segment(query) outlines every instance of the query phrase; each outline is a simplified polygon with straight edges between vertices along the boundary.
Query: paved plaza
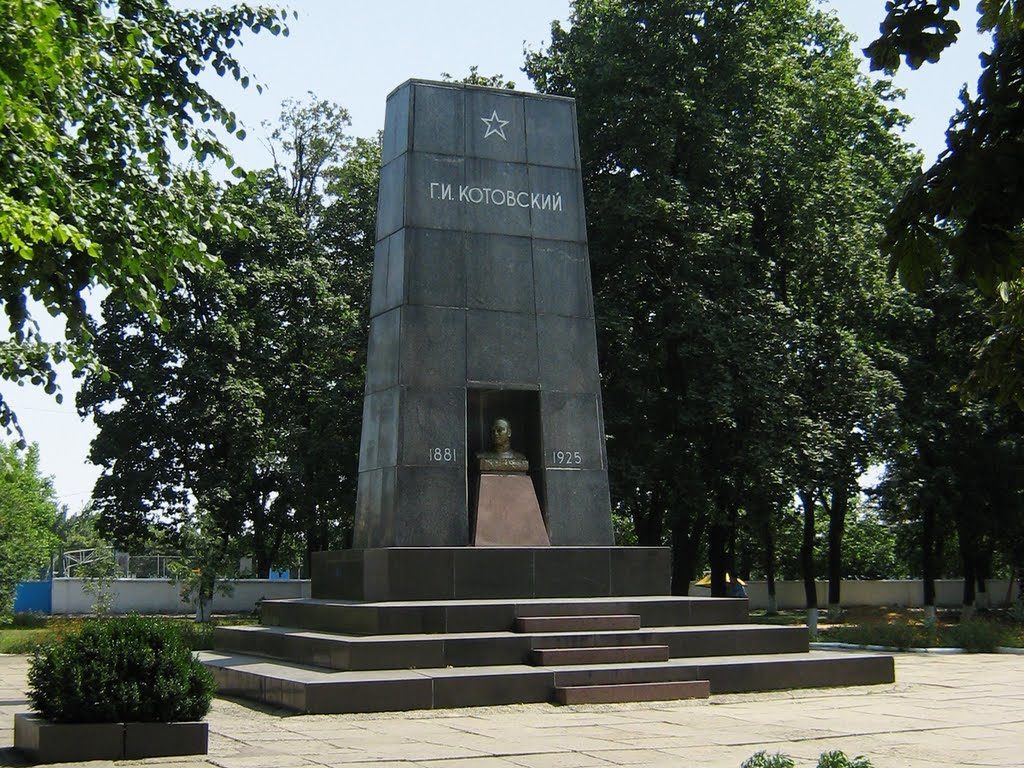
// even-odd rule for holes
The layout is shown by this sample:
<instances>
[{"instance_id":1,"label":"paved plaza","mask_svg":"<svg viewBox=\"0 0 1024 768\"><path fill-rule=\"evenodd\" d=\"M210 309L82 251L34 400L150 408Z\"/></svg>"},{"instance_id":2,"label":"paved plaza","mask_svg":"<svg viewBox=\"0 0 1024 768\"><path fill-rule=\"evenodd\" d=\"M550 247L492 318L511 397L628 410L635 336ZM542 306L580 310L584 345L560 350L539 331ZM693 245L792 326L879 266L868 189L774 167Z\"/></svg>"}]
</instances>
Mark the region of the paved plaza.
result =
<instances>
[{"instance_id":1,"label":"paved plaza","mask_svg":"<svg viewBox=\"0 0 1024 768\"><path fill-rule=\"evenodd\" d=\"M939 766L1024 766L1024 655L932 655L898 654L895 685L720 696L701 701L561 707L541 704L370 715L292 715L216 698L210 716L210 755L205 759L167 758L118 765L150 764L178 768L197 766L225 768L299 768L306 766L477 768L576 768L613 765L735 767L757 750L782 751L796 759L798 766L813 766L820 752L837 749L869 757L876 768L921 768ZM11 748L14 713L29 709L24 693L27 656L0 656L0 766L24 765Z\"/></svg>"}]
</instances>

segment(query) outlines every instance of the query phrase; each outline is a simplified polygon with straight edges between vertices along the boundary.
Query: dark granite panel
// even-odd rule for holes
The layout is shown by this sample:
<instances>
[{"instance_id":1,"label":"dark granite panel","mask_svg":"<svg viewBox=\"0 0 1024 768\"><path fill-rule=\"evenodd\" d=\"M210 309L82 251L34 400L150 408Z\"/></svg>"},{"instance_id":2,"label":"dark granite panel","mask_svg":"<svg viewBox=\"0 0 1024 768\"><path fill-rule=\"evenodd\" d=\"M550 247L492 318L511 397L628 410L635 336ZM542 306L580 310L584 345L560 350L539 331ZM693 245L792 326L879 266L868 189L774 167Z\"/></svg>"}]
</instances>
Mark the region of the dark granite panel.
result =
<instances>
[{"instance_id":1,"label":"dark granite panel","mask_svg":"<svg viewBox=\"0 0 1024 768\"><path fill-rule=\"evenodd\" d=\"M444 641L439 638L419 641L404 640L398 641L363 641L351 643L348 652L350 659L348 669L357 670L375 670L416 668L420 669L444 667Z\"/></svg>"},{"instance_id":2,"label":"dark granite panel","mask_svg":"<svg viewBox=\"0 0 1024 768\"><path fill-rule=\"evenodd\" d=\"M407 386L434 387L458 387L466 385L466 311L459 309L409 305L402 308L401 383Z\"/></svg>"},{"instance_id":3,"label":"dark granite panel","mask_svg":"<svg viewBox=\"0 0 1024 768\"><path fill-rule=\"evenodd\" d=\"M400 524L397 520L398 510L397 467L393 466L382 467L380 504L378 513L380 521L379 528L379 535L374 544L378 546L386 545L395 540L396 530Z\"/></svg>"},{"instance_id":4,"label":"dark granite panel","mask_svg":"<svg viewBox=\"0 0 1024 768\"><path fill-rule=\"evenodd\" d=\"M404 389L402 411L402 434L401 465L406 466L416 465L427 466L464 466L466 458L465 440L466 432L466 390L462 388L428 389L411 387Z\"/></svg>"},{"instance_id":5,"label":"dark granite panel","mask_svg":"<svg viewBox=\"0 0 1024 768\"><path fill-rule=\"evenodd\" d=\"M379 617L379 627L375 634L428 634L441 633L445 631L445 609L440 606L402 606L381 609Z\"/></svg>"},{"instance_id":6,"label":"dark granite panel","mask_svg":"<svg viewBox=\"0 0 1024 768\"><path fill-rule=\"evenodd\" d=\"M407 169L407 155L403 153L381 168L377 215L377 241L381 240L401 228L406 214L405 193Z\"/></svg>"},{"instance_id":7,"label":"dark granite panel","mask_svg":"<svg viewBox=\"0 0 1024 768\"><path fill-rule=\"evenodd\" d=\"M439 677L434 679L434 708L469 706L487 706L520 703L536 703L548 701L552 694L553 674L549 671L539 670L535 672L523 672L513 675L502 673Z\"/></svg>"},{"instance_id":8,"label":"dark granite panel","mask_svg":"<svg viewBox=\"0 0 1024 768\"><path fill-rule=\"evenodd\" d=\"M306 684L306 711L312 714L400 711L432 708L432 681L427 677L415 676L408 679L392 680L368 679L362 682L347 682L343 684L319 683Z\"/></svg>"},{"instance_id":9,"label":"dark granite panel","mask_svg":"<svg viewBox=\"0 0 1024 768\"><path fill-rule=\"evenodd\" d=\"M444 644L444 663L440 666L451 666L455 667L524 664L530 662L531 652L531 637L513 635L508 637L466 638L448 638Z\"/></svg>"},{"instance_id":10,"label":"dark granite panel","mask_svg":"<svg viewBox=\"0 0 1024 768\"><path fill-rule=\"evenodd\" d=\"M459 201L459 188L464 182L464 159L460 157L414 153L410 157L405 226L440 229L457 231L465 229L465 215L466 203Z\"/></svg>"},{"instance_id":11,"label":"dark granite panel","mask_svg":"<svg viewBox=\"0 0 1024 768\"><path fill-rule=\"evenodd\" d=\"M671 550L666 547L621 548L617 547L610 550L610 568L611 592L615 595L669 595L671 591Z\"/></svg>"},{"instance_id":12,"label":"dark granite panel","mask_svg":"<svg viewBox=\"0 0 1024 768\"><path fill-rule=\"evenodd\" d=\"M566 240L578 242L586 242L586 229L579 173L572 170L530 165L529 170L529 185L532 193L541 195L542 205L531 210L531 233L537 239ZM552 196L552 203L548 207L544 202L548 195Z\"/></svg>"},{"instance_id":13,"label":"dark granite panel","mask_svg":"<svg viewBox=\"0 0 1024 768\"><path fill-rule=\"evenodd\" d=\"M464 90L458 87L445 87L416 85L414 92L414 108L413 151L449 155L461 155L464 151Z\"/></svg>"},{"instance_id":14,"label":"dark granite panel","mask_svg":"<svg viewBox=\"0 0 1024 768\"><path fill-rule=\"evenodd\" d=\"M511 597L532 594L534 577L533 552L531 548L468 548L454 554L454 592L457 599Z\"/></svg>"},{"instance_id":15,"label":"dark granite panel","mask_svg":"<svg viewBox=\"0 0 1024 768\"><path fill-rule=\"evenodd\" d=\"M482 604L450 605L445 610L445 632L509 631L513 630L514 612L514 606L508 603L500 604ZM527 594L532 594L532 586Z\"/></svg>"},{"instance_id":16,"label":"dark granite panel","mask_svg":"<svg viewBox=\"0 0 1024 768\"><path fill-rule=\"evenodd\" d=\"M354 546L362 548L372 546L374 542L379 541L387 522L381 518L380 507L383 473L382 468L360 472L358 478L354 533Z\"/></svg>"},{"instance_id":17,"label":"dark granite panel","mask_svg":"<svg viewBox=\"0 0 1024 768\"><path fill-rule=\"evenodd\" d=\"M493 90L466 89L465 94L465 156L523 163L527 161L523 97L519 95L509 95Z\"/></svg>"},{"instance_id":18,"label":"dark granite panel","mask_svg":"<svg viewBox=\"0 0 1024 768\"><path fill-rule=\"evenodd\" d=\"M466 477L465 466L457 467L399 467L396 501L395 525L387 542L392 546L458 547L468 545L469 531L466 497Z\"/></svg>"},{"instance_id":19,"label":"dark granite panel","mask_svg":"<svg viewBox=\"0 0 1024 768\"><path fill-rule=\"evenodd\" d=\"M576 122L572 102L568 100L542 99L526 98L525 105L527 156L528 163L534 164L572 168L578 168L575 131Z\"/></svg>"},{"instance_id":20,"label":"dark granite panel","mask_svg":"<svg viewBox=\"0 0 1024 768\"><path fill-rule=\"evenodd\" d=\"M388 256L390 237L378 242L375 247L371 289L371 301L370 316L374 317L387 309L386 305L387 289Z\"/></svg>"},{"instance_id":21,"label":"dark granite panel","mask_svg":"<svg viewBox=\"0 0 1024 768\"><path fill-rule=\"evenodd\" d=\"M534 548L535 592L536 597L569 597L606 596L610 595L609 570L609 554L606 549L570 548L560 549L553 547L548 550Z\"/></svg>"},{"instance_id":22,"label":"dark granite panel","mask_svg":"<svg viewBox=\"0 0 1024 768\"><path fill-rule=\"evenodd\" d=\"M402 309L395 309L378 315L370 321L370 327L367 360L367 373L366 392L375 392L398 385L399 362L399 346Z\"/></svg>"},{"instance_id":23,"label":"dark granite panel","mask_svg":"<svg viewBox=\"0 0 1024 768\"><path fill-rule=\"evenodd\" d=\"M378 455L379 466L384 467L394 466L397 462L400 394L402 390L398 387L394 387L376 393L377 415L379 426Z\"/></svg>"},{"instance_id":24,"label":"dark granite panel","mask_svg":"<svg viewBox=\"0 0 1024 768\"><path fill-rule=\"evenodd\" d=\"M502 235L466 234L465 239L466 283L466 299L468 308L497 310L510 312L533 313L535 308L533 264L529 239Z\"/></svg>"},{"instance_id":25,"label":"dark granite panel","mask_svg":"<svg viewBox=\"0 0 1024 768\"><path fill-rule=\"evenodd\" d=\"M392 549L383 553L387 563L387 577L390 590L389 600L449 599L454 597L453 590L454 551L445 544L440 544L438 549L420 548ZM408 471L429 474L434 471L413 469Z\"/></svg>"},{"instance_id":26,"label":"dark granite panel","mask_svg":"<svg viewBox=\"0 0 1024 768\"><path fill-rule=\"evenodd\" d=\"M536 286L536 312L544 314L556 314L577 317L593 317L592 295L589 264L586 247L582 244L567 241L533 240L533 257Z\"/></svg>"},{"instance_id":27,"label":"dark granite panel","mask_svg":"<svg viewBox=\"0 0 1024 768\"><path fill-rule=\"evenodd\" d=\"M389 237L388 260L388 271L386 285L385 308L398 307L404 300L405 243L404 232L399 231Z\"/></svg>"},{"instance_id":28,"label":"dark granite panel","mask_svg":"<svg viewBox=\"0 0 1024 768\"><path fill-rule=\"evenodd\" d=\"M380 413L378 403L379 397L377 392L369 392L364 397L359 456L359 472L380 468L379 450Z\"/></svg>"},{"instance_id":29,"label":"dark granite panel","mask_svg":"<svg viewBox=\"0 0 1024 768\"><path fill-rule=\"evenodd\" d=\"M601 423L598 399L595 394L570 394L562 392L542 391L541 396L541 417L544 428L544 466L548 468L573 469L604 469L604 436L600 430Z\"/></svg>"},{"instance_id":30,"label":"dark granite panel","mask_svg":"<svg viewBox=\"0 0 1024 768\"><path fill-rule=\"evenodd\" d=\"M206 755L208 751L208 732L209 724L205 722L179 722L163 723L133 722L125 724L124 735L124 752L123 759L130 760L189 755ZM75 761L80 761L85 758L79 757Z\"/></svg>"},{"instance_id":31,"label":"dark granite panel","mask_svg":"<svg viewBox=\"0 0 1024 768\"><path fill-rule=\"evenodd\" d=\"M600 390L595 329L593 320L582 318L573 318L554 315L538 315L537 321L539 368L542 389L576 393L585 392L596 393Z\"/></svg>"},{"instance_id":32,"label":"dark granite panel","mask_svg":"<svg viewBox=\"0 0 1024 768\"><path fill-rule=\"evenodd\" d=\"M476 382L535 385L538 379L536 317L530 314L495 312L483 310L469 310L467 317L467 379Z\"/></svg>"},{"instance_id":33,"label":"dark granite panel","mask_svg":"<svg viewBox=\"0 0 1024 768\"><path fill-rule=\"evenodd\" d=\"M399 155L407 151L408 147L411 86L406 85L391 94L387 100L385 114L385 129L383 141L381 163L386 164Z\"/></svg>"},{"instance_id":34,"label":"dark granite panel","mask_svg":"<svg viewBox=\"0 0 1024 768\"><path fill-rule=\"evenodd\" d=\"M584 545L589 546L610 546L613 542L607 473L602 470L545 470L546 516L551 543L556 546Z\"/></svg>"},{"instance_id":35,"label":"dark granite panel","mask_svg":"<svg viewBox=\"0 0 1024 768\"><path fill-rule=\"evenodd\" d=\"M464 235L460 232L429 229L409 229L404 230L407 234L406 257L407 266L406 277L408 303L413 304L462 308L466 306Z\"/></svg>"},{"instance_id":36,"label":"dark granite panel","mask_svg":"<svg viewBox=\"0 0 1024 768\"><path fill-rule=\"evenodd\" d=\"M466 201L459 202L464 212L464 226L466 231L523 236L529 236L531 232L531 209L517 203L527 202L530 180L526 165L473 158L465 158ZM457 191L454 197L461 198Z\"/></svg>"}]
</instances>

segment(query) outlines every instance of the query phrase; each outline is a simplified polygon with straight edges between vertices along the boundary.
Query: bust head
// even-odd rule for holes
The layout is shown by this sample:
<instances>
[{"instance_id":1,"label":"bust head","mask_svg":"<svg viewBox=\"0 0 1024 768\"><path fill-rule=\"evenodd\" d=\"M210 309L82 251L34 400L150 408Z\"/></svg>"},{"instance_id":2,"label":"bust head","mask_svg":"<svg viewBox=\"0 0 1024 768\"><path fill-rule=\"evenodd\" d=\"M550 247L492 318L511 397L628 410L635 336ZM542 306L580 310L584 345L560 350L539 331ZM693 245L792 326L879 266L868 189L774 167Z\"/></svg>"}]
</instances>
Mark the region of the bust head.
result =
<instances>
[{"instance_id":1,"label":"bust head","mask_svg":"<svg viewBox=\"0 0 1024 768\"><path fill-rule=\"evenodd\" d=\"M507 453L511 451L511 428L509 422L503 418L497 418L492 425L491 432L493 451L497 453Z\"/></svg>"}]
</instances>

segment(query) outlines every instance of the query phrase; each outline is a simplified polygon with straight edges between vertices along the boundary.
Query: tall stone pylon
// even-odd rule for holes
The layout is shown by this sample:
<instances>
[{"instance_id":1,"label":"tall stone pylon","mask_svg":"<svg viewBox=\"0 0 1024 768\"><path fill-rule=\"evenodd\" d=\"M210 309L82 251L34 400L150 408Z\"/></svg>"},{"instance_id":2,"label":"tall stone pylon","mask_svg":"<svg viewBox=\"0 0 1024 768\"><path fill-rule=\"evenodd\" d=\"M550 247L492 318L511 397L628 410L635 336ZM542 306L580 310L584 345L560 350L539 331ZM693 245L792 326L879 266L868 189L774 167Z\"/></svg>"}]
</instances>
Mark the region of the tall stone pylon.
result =
<instances>
[{"instance_id":1,"label":"tall stone pylon","mask_svg":"<svg viewBox=\"0 0 1024 768\"><path fill-rule=\"evenodd\" d=\"M486 448L491 421L501 416L512 424L514 449L527 457L552 546L608 546L613 543L599 374L574 100L450 83L409 80L389 94L386 107L354 544L355 548L467 546L471 540L477 472L476 453Z\"/></svg>"}]
</instances>

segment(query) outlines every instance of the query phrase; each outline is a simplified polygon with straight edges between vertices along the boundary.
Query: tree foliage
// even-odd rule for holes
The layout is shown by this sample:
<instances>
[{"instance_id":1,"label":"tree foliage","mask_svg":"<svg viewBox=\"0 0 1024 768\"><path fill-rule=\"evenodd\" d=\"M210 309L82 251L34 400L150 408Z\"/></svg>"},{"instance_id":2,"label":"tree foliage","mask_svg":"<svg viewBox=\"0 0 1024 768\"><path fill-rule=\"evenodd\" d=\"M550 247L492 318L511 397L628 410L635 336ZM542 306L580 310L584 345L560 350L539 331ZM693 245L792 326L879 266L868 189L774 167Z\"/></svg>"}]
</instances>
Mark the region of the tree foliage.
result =
<instances>
[{"instance_id":1,"label":"tree foliage","mask_svg":"<svg viewBox=\"0 0 1024 768\"><path fill-rule=\"evenodd\" d=\"M633 517L641 545L670 540L674 550L674 589L683 592L708 547L713 586L720 594L735 556L735 537L741 523L766 534L797 491L804 491L812 509L830 504L841 532L856 476L881 451L900 389L892 372L900 358L886 342L887 327L906 310L901 292L887 284L876 246L892 189L908 177L914 160L892 131L905 119L886 103L893 96L884 82L873 85L859 75L849 38L837 21L803 0L727 3L711 0L681 4L577 1L568 28L554 23L550 48L528 55L526 70L540 90L577 98L613 490L617 508Z\"/></svg>"},{"instance_id":2,"label":"tree foliage","mask_svg":"<svg viewBox=\"0 0 1024 768\"><path fill-rule=\"evenodd\" d=\"M208 247L223 267L192 274L162 298L164 327L114 294L104 302L104 322L94 346L110 377L89 376L78 400L80 409L94 414L99 431L90 456L105 469L93 493L104 530L122 545L138 546L156 521L178 526L190 520L196 506L223 537L245 537L261 576L278 564L298 538L302 550L318 550L343 541L349 532L354 505L379 152L377 142L349 140L340 130L347 123L343 109L315 100L307 105L287 104L281 122L276 167L223 191L225 202L236 209L254 236L211 238Z\"/></svg>"},{"instance_id":3,"label":"tree foliage","mask_svg":"<svg viewBox=\"0 0 1024 768\"><path fill-rule=\"evenodd\" d=\"M1024 186L1020 170L1024 162L1024 4L1020 0L980 0L977 6L979 32L991 36L992 49L981 56L982 72L973 97L965 86L960 95L961 107L952 118L946 134L946 148L935 163L912 179L888 219L883 247L904 283L920 290L927 275L950 267L957 279L974 282L987 294L998 295L1007 306L993 316L995 331L982 333L977 370L970 379L975 390L994 390L1000 400L1024 406L1024 365L1021 358L1021 335L1024 330L1024 300L1021 296L1021 269L1024 264ZM959 7L958 0L896 0L886 4L887 15L880 28L881 34L866 50L873 69L897 70L902 56L912 68L938 59L944 49L955 43L960 28L948 15Z\"/></svg>"},{"instance_id":4,"label":"tree foliage","mask_svg":"<svg viewBox=\"0 0 1024 768\"><path fill-rule=\"evenodd\" d=\"M48 566L57 540L55 533L58 511L51 478L42 476L39 471L39 451L35 444L23 451L12 445L0 441L0 622L10 619L16 586L19 581L38 577L40 570Z\"/></svg>"},{"instance_id":5,"label":"tree foliage","mask_svg":"<svg viewBox=\"0 0 1024 768\"><path fill-rule=\"evenodd\" d=\"M173 161L169 141L194 160L232 160L214 132L216 126L243 137L233 113L198 83L197 76L208 69L248 87L249 79L231 50L245 31L287 33L278 10L240 5L228 9L180 10L161 0L0 0L0 239L0 304L7 318L9 338L0 343L0 377L43 386L50 395L57 392L55 364L69 359L78 371L86 366L93 327L83 297L93 285L108 288L123 302L159 323L158 294L177 285L184 271L202 269L212 262L203 239L209 231L228 231L237 225L228 209L209 196L202 174L182 171ZM30 313L30 298L51 315L67 319L66 341L47 344ZM0 396L0 425L17 427L11 410Z\"/></svg>"}]
</instances>

